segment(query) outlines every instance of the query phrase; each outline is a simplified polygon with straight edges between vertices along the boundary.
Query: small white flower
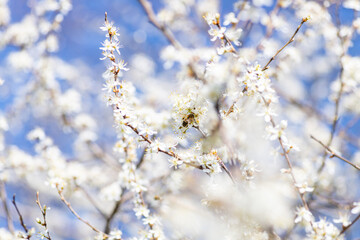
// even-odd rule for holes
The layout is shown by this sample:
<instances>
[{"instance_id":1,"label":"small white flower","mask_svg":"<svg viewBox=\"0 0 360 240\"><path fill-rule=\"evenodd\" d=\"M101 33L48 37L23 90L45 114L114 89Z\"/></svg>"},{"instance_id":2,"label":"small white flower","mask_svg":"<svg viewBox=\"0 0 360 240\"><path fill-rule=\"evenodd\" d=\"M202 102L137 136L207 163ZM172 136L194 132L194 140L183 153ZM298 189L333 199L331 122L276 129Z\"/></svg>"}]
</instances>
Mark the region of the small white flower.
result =
<instances>
[{"instance_id":1,"label":"small white flower","mask_svg":"<svg viewBox=\"0 0 360 240\"><path fill-rule=\"evenodd\" d=\"M141 216L145 217L148 217L150 213L150 211L146 206L142 205L139 206L135 208L134 207L135 215L139 218L143 217Z\"/></svg>"},{"instance_id":2,"label":"small white flower","mask_svg":"<svg viewBox=\"0 0 360 240\"><path fill-rule=\"evenodd\" d=\"M296 223L303 222L301 221L309 222L313 220L313 216L311 212L307 210L303 207L299 208L298 207L296 213L297 217L296 217L294 222Z\"/></svg>"},{"instance_id":3,"label":"small white flower","mask_svg":"<svg viewBox=\"0 0 360 240\"><path fill-rule=\"evenodd\" d=\"M165 144L164 144L160 142L158 141L160 140L155 139L157 140L152 141L151 145L150 143L150 148L151 152L158 152L160 150L164 150L166 148Z\"/></svg>"},{"instance_id":4,"label":"small white flower","mask_svg":"<svg viewBox=\"0 0 360 240\"><path fill-rule=\"evenodd\" d=\"M182 164L183 164L183 161L177 158L173 158L169 159L170 164L170 168L173 167L176 169Z\"/></svg>"},{"instance_id":5,"label":"small white flower","mask_svg":"<svg viewBox=\"0 0 360 240\"><path fill-rule=\"evenodd\" d=\"M215 41L217 38L222 39L224 36L224 32L225 34L226 28L224 27L219 28L221 29L215 28L211 28L208 32L211 37L212 35L212 37L211 41Z\"/></svg>"},{"instance_id":6,"label":"small white flower","mask_svg":"<svg viewBox=\"0 0 360 240\"><path fill-rule=\"evenodd\" d=\"M287 128L288 124L286 120L281 120L280 124L280 128L283 130L285 130Z\"/></svg>"},{"instance_id":7,"label":"small white flower","mask_svg":"<svg viewBox=\"0 0 360 240\"><path fill-rule=\"evenodd\" d=\"M231 45L227 44L222 44L218 49L217 47L217 51L218 55L222 55L228 52L232 52L232 48Z\"/></svg>"},{"instance_id":8,"label":"small white flower","mask_svg":"<svg viewBox=\"0 0 360 240\"><path fill-rule=\"evenodd\" d=\"M339 214L339 218L338 219L334 219L333 222L336 223L341 223L343 227L346 227L350 225L351 223L350 219L349 221L349 216L346 212L345 214L340 212Z\"/></svg>"},{"instance_id":9,"label":"small white flower","mask_svg":"<svg viewBox=\"0 0 360 240\"><path fill-rule=\"evenodd\" d=\"M49 179L46 183L48 185L49 185L53 188L57 188L62 189L66 186L66 182L62 179L58 177L53 177Z\"/></svg>"},{"instance_id":10,"label":"small white flower","mask_svg":"<svg viewBox=\"0 0 360 240\"><path fill-rule=\"evenodd\" d=\"M145 218L144 217L143 222L144 224L154 226L152 225L158 224L160 223L158 218L154 216L149 216Z\"/></svg>"},{"instance_id":11,"label":"small white flower","mask_svg":"<svg viewBox=\"0 0 360 240\"><path fill-rule=\"evenodd\" d=\"M299 189L299 192L303 194L303 193L307 192L311 192L315 189L313 187L309 187L307 182L304 182L302 183L294 185Z\"/></svg>"},{"instance_id":12,"label":"small white flower","mask_svg":"<svg viewBox=\"0 0 360 240\"><path fill-rule=\"evenodd\" d=\"M113 27L113 23L111 23L107 21L106 21L102 27L99 28L103 31L109 32L107 31L110 31Z\"/></svg>"},{"instance_id":13,"label":"small white flower","mask_svg":"<svg viewBox=\"0 0 360 240\"><path fill-rule=\"evenodd\" d=\"M107 52L102 52L102 55L105 57L101 58L100 59L100 60L111 59L109 60L115 59L114 53L113 55L111 52L105 51Z\"/></svg>"},{"instance_id":14,"label":"small white flower","mask_svg":"<svg viewBox=\"0 0 360 240\"><path fill-rule=\"evenodd\" d=\"M114 66L119 70L127 71L130 69L126 68L127 62L126 64L124 60L120 60L118 63L114 63L113 61L112 65Z\"/></svg>"},{"instance_id":15,"label":"small white flower","mask_svg":"<svg viewBox=\"0 0 360 240\"><path fill-rule=\"evenodd\" d=\"M203 17L206 21L208 25L216 24L217 23L217 19L221 18L220 17L219 13L206 13Z\"/></svg>"},{"instance_id":16,"label":"small white flower","mask_svg":"<svg viewBox=\"0 0 360 240\"><path fill-rule=\"evenodd\" d=\"M146 136L150 136L155 134L158 133L150 128L151 127L146 126L142 128L141 127L139 134L140 135Z\"/></svg>"},{"instance_id":17,"label":"small white flower","mask_svg":"<svg viewBox=\"0 0 360 240\"><path fill-rule=\"evenodd\" d=\"M243 29L237 28L239 29L230 29L228 30L226 35L228 39L232 42L237 46L240 46L241 44L239 40L242 34Z\"/></svg>"},{"instance_id":18,"label":"small white flower","mask_svg":"<svg viewBox=\"0 0 360 240\"><path fill-rule=\"evenodd\" d=\"M106 22L103 24L105 25L99 28L103 31L109 32L106 35L106 37L110 37L110 35L116 40L118 40L118 36L120 36L120 34L118 32L117 28L113 26L113 24L114 23Z\"/></svg>"},{"instance_id":19,"label":"small white flower","mask_svg":"<svg viewBox=\"0 0 360 240\"><path fill-rule=\"evenodd\" d=\"M250 180L254 179L255 175L254 177L255 173L262 171L258 168L258 167L254 160L249 160L251 161L245 160L243 161L241 161L241 165L240 167L242 175L246 180Z\"/></svg>"},{"instance_id":20,"label":"small white flower","mask_svg":"<svg viewBox=\"0 0 360 240\"><path fill-rule=\"evenodd\" d=\"M230 14L225 15L224 25L226 26L230 24L236 24L240 21L234 16L236 15L232 12L228 13Z\"/></svg>"},{"instance_id":21,"label":"small white flower","mask_svg":"<svg viewBox=\"0 0 360 240\"><path fill-rule=\"evenodd\" d=\"M270 122L273 116L277 116L277 115L274 111L270 106L264 106L263 111L257 114L257 116L264 116L265 123L266 122Z\"/></svg>"},{"instance_id":22,"label":"small white flower","mask_svg":"<svg viewBox=\"0 0 360 240\"><path fill-rule=\"evenodd\" d=\"M123 231L117 230L113 230L108 234L110 235L109 240L121 240L122 232Z\"/></svg>"},{"instance_id":23,"label":"small white flower","mask_svg":"<svg viewBox=\"0 0 360 240\"><path fill-rule=\"evenodd\" d=\"M339 238L339 235L340 231L331 223L326 221L326 219L321 219L317 222L313 223L313 231L311 231L308 235L309 239L324 239L328 240L332 239L336 240L341 239L343 238Z\"/></svg>"},{"instance_id":24,"label":"small white flower","mask_svg":"<svg viewBox=\"0 0 360 240\"><path fill-rule=\"evenodd\" d=\"M219 163L218 157L215 150L214 150L210 152L211 153L199 157L197 160L202 167L203 171L206 173L210 174L214 174L222 172L221 167Z\"/></svg>"},{"instance_id":25,"label":"small white flower","mask_svg":"<svg viewBox=\"0 0 360 240\"><path fill-rule=\"evenodd\" d=\"M110 93L114 91L114 89L117 89L119 85L120 84L116 82L112 79L108 79L103 86L102 90L107 92Z\"/></svg>"},{"instance_id":26,"label":"small white flower","mask_svg":"<svg viewBox=\"0 0 360 240\"><path fill-rule=\"evenodd\" d=\"M119 47L120 47L118 42L114 41L110 41L107 39L102 43L100 43L104 46L99 48L101 49L101 50L105 52L110 52L116 50L120 55Z\"/></svg>"},{"instance_id":27,"label":"small white flower","mask_svg":"<svg viewBox=\"0 0 360 240\"><path fill-rule=\"evenodd\" d=\"M147 191L147 188L139 183L137 182L132 182L131 186L133 191L137 192L138 193L142 192Z\"/></svg>"}]
</instances>

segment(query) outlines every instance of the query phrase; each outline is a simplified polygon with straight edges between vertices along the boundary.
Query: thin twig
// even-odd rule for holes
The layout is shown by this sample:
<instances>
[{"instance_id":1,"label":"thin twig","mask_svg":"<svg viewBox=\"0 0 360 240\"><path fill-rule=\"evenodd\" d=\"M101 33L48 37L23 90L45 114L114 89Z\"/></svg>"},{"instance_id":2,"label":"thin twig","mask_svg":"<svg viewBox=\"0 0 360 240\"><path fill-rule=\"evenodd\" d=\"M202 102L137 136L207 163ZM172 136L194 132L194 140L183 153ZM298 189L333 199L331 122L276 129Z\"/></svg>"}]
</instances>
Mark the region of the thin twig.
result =
<instances>
[{"instance_id":1,"label":"thin twig","mask_svg":"<svg viewBox=\"0 0 360 240\"><path fill-rule=\"evenodd\" d=\"M106 219L107 217L106 215L100 208L97 204L96 202L91 196L83 187L79 185L75 182L75 186L81 190L89 201L100 214L102 217Z\"/></svg>"},{"instance_id":2,"label":"thin twig","mask_svg":"<svg viewBox=\"0 0 360 240\"><path fill-rule=\"evenodd\" d=\"M275 55L273 55L262 69L262 71L263 71L267 70L269 65L283 49L287 46L292 42L294 41L294 38L304 23L310 19L308 18L303 18L301 22L291 37L288 42L275 53ZM235 100L230 107L225 113L225 116L227 116L234 111L235 105L237 101L238 100ZM242 91L243 93L247 91L247 87L245 87Z\"/></svg>"},{"instance_id":3,"label":"thin twig","mask_svg":"<svg viewBox=\"0 0 360 240\"><path fill-rule=\"evenodd\" d=\"M120 200L116 201L115 205L114 205L113 209L110 214L106 219L106 223L104 228L104 232L107 233L111 232L110 231L110 226L113 219L120 208L123 202L123 197L125 190L126 189L122 188L122 192L120 196Z\"/></svg>"},{"instance_id":4,"label":"thin twig","mask_svg":"<svg viewBox=\"0 0 360 240\"><path fill-rule=\"evenodd\" d=\"M230 171L226 166L222 160L221 161L220 157L218 157L218 162L219 160L220 165L230 178L234 185L235 183L236 185L236 183Z\"/></svg>"},{"instance_id":5,"label":"thin twig","mask_svg":"<svg viewBox=\"0 0 360 240\"><path fill-rule=\"evenodd\" d=\"M263 68L262 71L265 71L268 67L269 65L283 49L287 46L294 41L294 38L296 34L297 34L301 27L305 22L309 20L309 18L303 18L301 22L289 40L285 45L276 52L274 56L272 56Z\"/></svg>"},{"instance_id":6,"label":"thin twig","mask_svg":"<svg viewBox=\"0 0 360 240\"><path fill-rule=\"evenodd\" d=\"M351 224L345 227L343 225L343 227L340 233L339 232L339 237L341 235L346 231L357 222L360 218L360 213L351 223Z\"/></svg>"},{"instance_id":7,"label":"thin twig","mask_svg":"<svg viewBox=\"0 0 360 240\"><path fill-rule=\"evenodd\" d=\"M87 225L94 231L100 234L102 234L106 237L108 237L109 236L105 233L99 230L87 221L80 217L78 213L73 209L71 205L65 198L63 194L63 189L59 187L58 183L56 186L56 187L61 200L68 208L72 213L75 217Z\"/></svg>"},{"instance_id":8,"label":"thin twig","mask_svg":"<svg viewBox=\"0 0 360 240\"><path fill-rule=\"evenodd\" d=\"M278 141L280 145L282 150L290 171L289 172L291 176L293 183L299 195L303 205L306 210L310 211L310 210L307 203L305 199L305 194L301 192L300 191L298 187L296 187L298 184L294 175L293 170L292 164L289 157L288 153L289 152L285 149L284 144L282 139L280 135L278 138ZM275 122L272 116L270 114L270 122L273 128L274 127L275 129L276 125ZM263 96L262 99L265 105L268 106L269 104L265 99ZM313 229L313 224L311 220L310 223L310 224Z\"/></svg>"},{"instance_id":9,"label":"thin twig","mask_svg":"<svg viewBox=\"0 0 360 240\"><path fill-rule=\"evenodd\" d=\"M18 214L20 222L20 224L23 228L26 234L26 236L23 236L27 238L25 239L30 239L31 237L30 233L29 235L29 230L24 222L23 217L18 208L16 204L15 193L13 196L12 202Z\"/></svg>"},{"instance_id":10,"label":"thin twig","mask_svg":"<svg viewBox=\"0 0 360 240\"><path fill-rule=\"evenodd\" d=\"M341 160L347 163L353 167L358 170L360 170L360 167L353 163L347 159L335 153L332 149L316 138L312 135L310 135L310 137L324 147L327 151L331 153L331 154L330 158L335 157L336 157Z\"/></svg>"},{"instance_id":11,"label":"thin twig","mask_svg":"<svg viewBox=\"0 0 360 240\"><path fill-rule=\"evenodd\" d=\"M39 192L37 192L36 197L36 202L39 207L41 212L43 216L43 222L37 222L40 224L45 228L46 235L44 235L45 238L49 240L51 240L50 232L49 232L46 218L46 214L47 208L45 204L44 207L42 207L40 201L39 196Z\"/></svg>"},{"instance_id":12,"label":"thin twig","mask_svg":"<svg viewBox=\"0 0 360 240\"><path fill-rule=\"evenodd\" d=\"M339 3L341 2L337 2L335 12L335 20L337 27L337 36L339 39L341 43L342 49L343 50L339 58L340 66L339 80L340 84L340 88L337 94L335 101L335 109L333 119L331 126L331 130L329 139L326 145L328 147L330 147L333 141L338 123L339 119L339 115L340 103L344 88L343 73L344 75L344 67L342 63L342 58L345 56L346 52L344 48L344 38L342 37L340 32L341 24L339 13ZM322 159L322 163L318 170L318 174L322 172L325 166L325 162L327 154L325 150Z\"/></svg>"},{"instance_id":13,"label":"thin twig","mask_svg":"<svg viewBox=\"0 0 360 240\"><path fill-rule=\"evenodd\" d=\"M195 130L196 129L201 133L202 137L206 138L206 135L204 131L199 128L201 127L197 126L195 127L194 125Z\"/></svg>"},{"instance_id":14,"label":"thin twig","mask_svg":"<svg viewBox=\"0 0 360 240\"><path fill-rule=\"evenodd\" d=\"M344 84L342 80L343 70L344 69L342 65L341 67L340 72L340 89L337 95L337 97L335 101L335 110L333 120L331 126L331 130L329 139L326 145L328 147L330 147L334 138L336 129L338 123L339 117L339 110L341 97L343 92ZM325 151L322 158L322 163L319 169L318 168L318 173L321 173L325 166L325 162L327 154Z\"/></svg>"},{"instance_id":15,"label":"thin twig","mask_svg":"<svg viewBox=\"0 0 360 240\"><path fill-rule=\"evenodd\" d=\"M231 52L235 54L237 53L231 41L226 35L224 32L222 39L226 41L225 42L229 45L227 46L230 46L231 50ZM221 26L219 20L215 25L217 26L219 30L221 30Z\"/></svg>"},{"instance_id":16,"label":"thin twig","mask_svg":"<svg viewBox=\"0 0 360 240\"><path fill-rule=\"evenodd\" d=\"M12 219L7 202L7 196L5 186L5 184L2 180L0 183L0 195L3 205L4 210L6 215L7 223L8 228L11 233L14 233L14 227Z\"/></svg>"},{"instance_id":17,"label":"thin twig","mask_svg":"<svg viewBox=\"0 0 360 240\"><path fill-rule=\"evenodd\" d=\"M145 159L145 154L146 156L147 150L149 148L145 148L143 151L141 156L139 160L136 165L136 168L139 168L143 163Z\"/></svg>"},{"instance_id":18,"label":"thin twig","mask_svg":"<svg viewBox=\"0 0 360 240\"><path fill-rule=\"evenodd\" d=\"M150 2L146 0L138 0L138 1L143 8L148 17L150 23L154 25L157 29L159 29L172 45L178 50L182 50L183 48L179 41L177 41L173 34L170 30L171 29L167 28L165 24L161 24L158 20ZM204 82L206 82L206 81L203 77L198 74L194 66L190 61L187 65L192 74L195 78Z\"/></svg>"},{"instance_id":19,"label":"thin twig","mask_svg":"<svg viewBox=\"0 0 360 240\"><path fill-rule=\"evenodd\" d=\"M120 199L117 201L116 201L112 211L111 212L106 218L106 223L104 228L104 232L107 233L109 233L112 220L113 220L116 214L119 210L124 201L125 202L127 201L123 197L126 191L125 187L121 189ZM145 157L147 150L147 148L145 148L140 158L140 159L136 165L136 169L140 168L140 167L144 162Z\"/></svg>"},{"instance_id":20,"label":"thin twig","mask_svg":"<svg viewBox=\"0 0 360 240\"><path fill-rule=\"evenodd\" d=\"M168 40L175 48L180 49L182 48L181 44L177 41L171 31L163 24L162 24L158 21L155 13L150 2L146 0L138 0L138 1L141 5L145 11L151 24L152 24L161 31Z\"/></svg>"}]
</instances>

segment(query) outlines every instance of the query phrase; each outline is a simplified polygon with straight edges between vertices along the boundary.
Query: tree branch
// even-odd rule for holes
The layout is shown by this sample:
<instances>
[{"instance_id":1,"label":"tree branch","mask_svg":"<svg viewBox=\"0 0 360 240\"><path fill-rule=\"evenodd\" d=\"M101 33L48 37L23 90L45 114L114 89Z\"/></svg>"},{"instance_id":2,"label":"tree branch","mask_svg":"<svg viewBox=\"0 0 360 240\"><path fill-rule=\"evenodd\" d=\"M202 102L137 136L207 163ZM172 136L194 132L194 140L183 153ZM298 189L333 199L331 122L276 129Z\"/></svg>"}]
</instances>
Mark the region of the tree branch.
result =
<instances>
[{"instance_id":1,"label":"tree branch","mask_svg":"<svg viewBox=\"0 0 360 240\"><path fill-rule=\"evenodd\" d=\"M26 234L26 236L23 236L27 239L30 239L31 238L31 234L29 234L29 230L24 222L23 217L18 208L16 204L15 193L13 196L12 202L18 214L21 226L22 226Z\"/></svg>"},{"instance_id":2,"label":"tree branch","mask_svg":"<svg viewBox=\"0 0 360 240\"><path fill-rule=\"evenodd\" d=\"M42 225L45 229L45 231L46 235L42 236L49 240L51 240L51 237L48 229L46 217L47 208L45 204L44 207L42 207L40 201L39 196L39 192L37 192L36 197L36 204L38 205L41 212L43 216L43 222L41 222L40 219L38 223Z\"/></svg>"},{"instance_id":3,"label":"tree branch","mask_svg":"<svg viewBox=\"0 0 360 240\"><path fill-rule=\"evenodd\" d=\"M304 23L308 21L310 19L308 18L303 18L301 22L289 40L286 44L275 53L276 54L272 56L263 68L262 71L268 70L267 69L269 65L283 49L295 40L294 39L295 36L298 32Z\"/></svg>"},{"instance_id":4,"label":"tree branch","mask_svg":"<svg viewBox=\"0 0 360 240\"><path fill-rule=\"evenodd\" d=\"M72 208L71 204L67 201L63 195L63 189L60 188L58 184L56 184L56 187L61 200L68 208L72 213L74 216L87 225L94 231L100 234L102 234L107 237L110 237L105 233L103 233L103 232L99 230L87 221L80 217L80 215Z\"/></svg>"},{"instance_id":5,"label":"tree branch","mask_svg":"<svg viewBox=\"0 0 360 240\"><path fill-rule=\"evenodd\" d=\"M331 157L329 158L336 157L341 160L347 163L353 167L358 170L360 170L360 167L353 163L349 160L335 153L335 152L322 142L316 138L312 135L310 135L310 137L321 145L329 152L333 155L329 156Z\"/></svg>"}]
</instances>

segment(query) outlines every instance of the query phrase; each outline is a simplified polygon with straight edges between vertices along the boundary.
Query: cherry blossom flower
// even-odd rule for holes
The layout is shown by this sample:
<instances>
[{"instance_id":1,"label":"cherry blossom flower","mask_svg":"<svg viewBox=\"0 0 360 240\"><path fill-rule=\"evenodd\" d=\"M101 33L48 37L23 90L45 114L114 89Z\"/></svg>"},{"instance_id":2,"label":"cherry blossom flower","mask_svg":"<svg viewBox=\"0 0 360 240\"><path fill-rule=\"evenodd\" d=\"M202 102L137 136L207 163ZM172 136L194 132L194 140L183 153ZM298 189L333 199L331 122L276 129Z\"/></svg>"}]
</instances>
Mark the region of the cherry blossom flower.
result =
<instances>
[{"instance_id":1,"label":"cherry blossom flower","mask_svg":"<svg viewBox=\"0 0 360 240\"><path fill-rule=\"evenodd\" d=\"M224 34L226 30L226 28L225 27L221 27L220 29L215 28L211 28L208 32L211 37L212 35L211 41L215 41L217 39L222 39L224 38Z\"/></svg>"},{"instance_id":2,"label":"cherry blossom flower","mask_svg":"<svg viewBox=\"0 0 360 240\"><path fill-rule=\"evenodd\" d=\"M350 215L346 214L340 212L339 214L339 218L333 220L334 223L341 223L343 227L346 227L350 225L351 223L350 219L349 221L349 216Z\"/></svg>"},{"instance_id":3,"label":"cherry blossom flower","mask_svg":"<svg viewBox=\"0 0 360 240\"><path fill-rule=\"evenodd\" d=\"M295 223L300 223L302 221L309 222L313 220L313 216L310 211L307 210L303 207L299 208L298 207L296 213L297 217L295 219Z\"/></svg>"}]
</instances>

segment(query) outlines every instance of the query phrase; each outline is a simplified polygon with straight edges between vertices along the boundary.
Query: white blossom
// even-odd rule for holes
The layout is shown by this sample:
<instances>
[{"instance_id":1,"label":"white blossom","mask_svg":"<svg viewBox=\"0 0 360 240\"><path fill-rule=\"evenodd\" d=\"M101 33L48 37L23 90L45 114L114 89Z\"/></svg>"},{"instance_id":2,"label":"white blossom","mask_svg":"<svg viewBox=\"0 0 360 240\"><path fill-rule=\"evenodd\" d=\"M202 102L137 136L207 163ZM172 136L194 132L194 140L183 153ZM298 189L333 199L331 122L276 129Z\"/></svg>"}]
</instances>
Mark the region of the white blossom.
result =
<instances>
[{"instance_id":1,"label":"white blossom","mask_svg":"<svg viewBox=\"0 0 360 240\"><path fill-rule=\"evenodd\" d=\"M313 220L313 216L311 212L307 210L303 207L299 208L298 207L296 213L297 217L295 219L295 223L298 223L302 221L309 222Z\"/></svg>"}]
</instances>

